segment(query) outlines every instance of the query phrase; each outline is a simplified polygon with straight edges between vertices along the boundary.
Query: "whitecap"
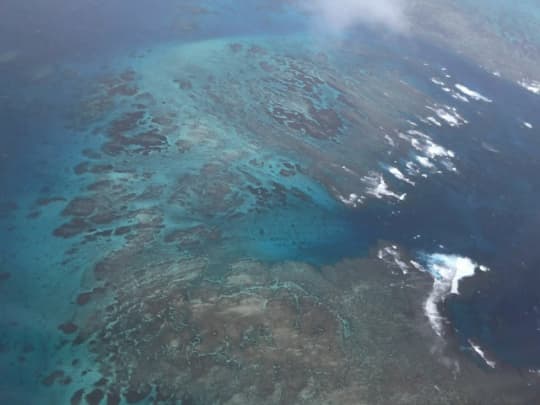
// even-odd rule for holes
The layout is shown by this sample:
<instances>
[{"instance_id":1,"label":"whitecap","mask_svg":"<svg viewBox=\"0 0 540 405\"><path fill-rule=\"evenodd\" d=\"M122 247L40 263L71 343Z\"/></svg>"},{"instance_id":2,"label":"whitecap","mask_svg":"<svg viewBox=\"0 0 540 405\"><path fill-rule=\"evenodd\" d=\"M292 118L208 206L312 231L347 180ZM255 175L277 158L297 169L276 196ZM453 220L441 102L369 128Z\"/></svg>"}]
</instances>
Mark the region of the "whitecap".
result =
<instances>
[{"instance_id":1,"label":"whitecap","mask_svg":"<svg viewBox=\"0 0 540 405\"><path fill-rule=\"evenodd\" d=\"M469 103L469 99L465 96L457 92L453 91L450 90L452 94L451 95L453 98L463 102Z\"/></svg>"},{"instance_id":2,"label":"whitecap","mask_svg":"<svg viewBox=\"0 0 540 405\"><path fill-rule=\"evenodd\" d=\"M423 132L416 130L409 130L406 132L410 135L418 136L427 139L431 139L428 135L423 133Z\"/></svg>"},{"instance_id":3,"label":"whitecap","mask_svg":"<svg viewBox=\"0 0 540 405\"><path fill-rule=\"evenodd\" d=\"M492 100L473 90L461 84L455 84L455 87L462 93L466 96L473 99L477 101L481 101L486 102L491 104Z\"/></svg>"},{"instance_id":4,"label":"whitecap","mask_svg":"<svg viewBox=\"0 0 540 405\"><path fill-rule=\"evenodd\" d=\"M353 175L357 175L357 174L346 166L344 165L342 165L341 168L347 173Z\"/></svg>"},{"instance_id":5,"label":"whitecap","mask_svg":"<svg viewBox=\"0 0 540 405\"><path fill-rule=\"evenodd\" d=\"M482 147L486 150L493 153L500 153L500 151L493 146L488 143L484 142L482 142Z\"/></svg>"},{"instance_id":6,"label":"whitecap","mask_svg":"<svg viewBox=\"0 0 540 405\"><path fill-rule=\"evenodd\" d=\"M406 177L398 168L394 167L389 167L388 169L389 173L393 175L396 178L413 186L415 185L415 182Z\"/></svg>"},{"instance_id":7,"label":"whitecap","mask_svg":"<svg viewBox=\"0 0 540 405\"><path fill-rule=\"evenodd\" d=\"M437 78L431 78L432 83L433 83L439 86L445 86L445 83Z\"/></svg>"},{"instance_id":8,"label":"whitecap","mask_svg":"<svg viewBox=\"0 0 540 405\"><path fill-rule=\"evenodd\" d=\"M431 116L427 116L429 117L426 117L426 120L431 123L439 127L443 126L442 125L438 120Z\"/></svg>"},{"instance_id":9,"label":"whitecap","mask_svg":"<svg viewBox=\"0 0 540 405\"><path fill-rule=\"evenodd\" d=\"M446 122L449 126L454 127L458 127L464 124L468 123L457 111L455 107L445 106L442 107L438 106L432 107L427 105L426 108L433 112L442 120Z\"/></svg>"},{"instance_id":10,"label":"whitecap","mask_svg":"<svg viewBox=\"0 0 540 405\"><path fill-rule=\"evenodd\" d=\"M416 159L420 164L421 165L427 168L433 168L434 166L434 165L430 160L430 159L424 156L416 156Z\"/></svg>"},{"instance_id":11,"label":"whitecap","mask_svg":"<svg viewBox=\"0 0 540 405\"><path fill-rule=\"evenodd\" d=\"M387 143L392 147L396 146L395 145L395 143L393 139L387 134L385 134L384 137Z\"/></svg>"},{"instance_id":12,"label":"whitecap","mask_svg":"<svg viewBox=\"0 0 540 405\"><path fill-rule=\"evenodd\" d=\"M382 174L375 172L370 172L369 175L363 177L363 180L367 185L366 193L380 199L387 197L393 198L402 201L406 198L406 193L398 194L390 190L387 185Z\"/></svg>"},{"instance_id":13,"label":"whitecap","mask_svg":"<svg viewBox=\"0 0 540 405\"><path fill-rule=\"evenodd\" d=\"M415 127L419 126L418 125L418 124L410 120L407 120L407 123L412 126Z\"/></svg>"},{"instance_id":14,"label":"whitecap","mask_svg":"<svg viewBox=\"0 0 540 405\"><path fill-rule=\"evenodd\" d=\"M518 82L518 84L527 90L535 94L540 95L540 81L531 80L525 79L522 80Z\"/></svg>"},{"instance_id":15,"label":"whitecap","mask_svg":"<svg viewBox=\"0 0 540 405\"><path fill-rule=\"evenodd\" d=\"M412 176L414 176L420 174L420 171L418 167L414 162L410 161L408 161L405 165L408 174Z\"/></svg>"},{"instance_id":16,"label":"whitecap","mask_svg":"<svg viewBox=\"0 0 540 405\"><path fill-rule=\"evenodd\" d=\"M351 206L356 208L359 204L363 204L364 200L364 196L358 196L358 195L354 193L350 193L348 197L344 197L343 195L339 195L338 197L340 201L346 205Z\"/></svg>"},{"instance_id":17,"label":"whitecap","mask_svg":"<svg viewBox=\"0 0 540 405\"><path fill-rule=\"evenodd\" d=\"M446 149L440 145L437 144L429 140L425 140L426 145L424 151L430 158L443 157L454 158L455 154L452 150Z\"/></svg>"}]
</instances>

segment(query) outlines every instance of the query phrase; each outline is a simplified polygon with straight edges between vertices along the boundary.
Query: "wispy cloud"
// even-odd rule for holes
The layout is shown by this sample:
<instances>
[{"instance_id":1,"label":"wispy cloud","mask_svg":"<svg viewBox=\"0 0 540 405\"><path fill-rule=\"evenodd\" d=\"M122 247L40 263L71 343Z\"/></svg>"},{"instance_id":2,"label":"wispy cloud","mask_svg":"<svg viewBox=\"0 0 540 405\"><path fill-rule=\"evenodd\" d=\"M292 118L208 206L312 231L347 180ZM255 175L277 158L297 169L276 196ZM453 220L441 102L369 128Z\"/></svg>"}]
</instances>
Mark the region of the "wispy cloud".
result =
<instances>
[{"instance_id":1,"label":"wispy cloud","mask_svg":"<svg viewBox=\"0 0 540 405\"><path fill-rule=\"evenodd\" d=\"M364 24L380 26L397 31L405 31L408 27L408 23L405 13L405 6L406 0L305 0L305 7L317 18L318 22L333 31L341 31L358 24Z\"/></svg>"}]
</instances>

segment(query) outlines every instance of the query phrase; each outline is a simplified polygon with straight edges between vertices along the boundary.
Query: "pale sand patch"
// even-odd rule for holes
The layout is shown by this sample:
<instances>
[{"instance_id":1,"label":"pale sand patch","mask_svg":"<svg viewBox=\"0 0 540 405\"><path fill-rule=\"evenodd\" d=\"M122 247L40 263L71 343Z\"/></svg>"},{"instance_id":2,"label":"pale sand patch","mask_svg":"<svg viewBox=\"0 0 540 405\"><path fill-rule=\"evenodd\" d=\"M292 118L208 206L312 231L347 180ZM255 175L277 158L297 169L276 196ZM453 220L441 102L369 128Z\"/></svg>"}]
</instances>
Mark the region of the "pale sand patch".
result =
<instances>
[{"instance_id":1,"label":"pale sand patch","mask_svg":"<svg viewBox=\"0 0 540 405\"><path fill-rule=\"evenodd\" d=\"M248 297L241 300L238 305L229 307L222 311L224 313L231 313L242 316L248 316L259 315L264 312L266 308L267 300L262 298L254 297Z\"/></svg>"}]
</instances>

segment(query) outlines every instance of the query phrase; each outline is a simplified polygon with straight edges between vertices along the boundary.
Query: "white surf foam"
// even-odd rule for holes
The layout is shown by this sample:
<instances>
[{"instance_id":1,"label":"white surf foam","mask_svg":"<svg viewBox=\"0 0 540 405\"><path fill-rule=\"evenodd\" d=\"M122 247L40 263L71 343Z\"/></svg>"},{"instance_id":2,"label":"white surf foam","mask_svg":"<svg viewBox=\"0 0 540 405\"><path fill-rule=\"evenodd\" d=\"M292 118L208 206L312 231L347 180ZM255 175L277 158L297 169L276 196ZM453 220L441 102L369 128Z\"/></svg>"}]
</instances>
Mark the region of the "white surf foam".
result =
<instances>
[{"instance_id":1,"label":"white surf foam","mask_svg":"<svg viewBox=\"0 0 540 405\"><path fill-rule=\"evenodd\" d=\"M470 339L469 338L468 342L477 355L482 358L485 363L491 368L495 368L496 364L496 362L488 359L485 353L481 348L480 346L476 344Z\"/></svg>"},{"instance_id":2,"label":"white surf foam","mask_svg":"<svg viewBox=\"0 0 540 405\"><path fill-rule=\"evenodd\" d=\"M396 245L392 245L383 248L379 250L377 255L379 259L384 261L399 268L405 276L409 271L409 267L405 261L401 257L398 247Z\"/></svg>"},{"instance_id":3,"label":"white surf foam","mask_svg":"<svg viewBox=\"0 0 540 405\"><path fill-rule=\"evenodd\" d=\"M464 278L473 276L477 270L484 271L489 271L487 267L477 264L469 258L461 256L436 253L422 256L426 266L422 266L422 270L430 273L434 278L433 288L425 302L424 307L425 313L428 318L433 329L437 335L442 336L444 319L440 314L438 310L438 304L443 301L449 294L459 294L459 283ZM415 262L419 267L419 264Z\"/></svg>"}]
</instances>

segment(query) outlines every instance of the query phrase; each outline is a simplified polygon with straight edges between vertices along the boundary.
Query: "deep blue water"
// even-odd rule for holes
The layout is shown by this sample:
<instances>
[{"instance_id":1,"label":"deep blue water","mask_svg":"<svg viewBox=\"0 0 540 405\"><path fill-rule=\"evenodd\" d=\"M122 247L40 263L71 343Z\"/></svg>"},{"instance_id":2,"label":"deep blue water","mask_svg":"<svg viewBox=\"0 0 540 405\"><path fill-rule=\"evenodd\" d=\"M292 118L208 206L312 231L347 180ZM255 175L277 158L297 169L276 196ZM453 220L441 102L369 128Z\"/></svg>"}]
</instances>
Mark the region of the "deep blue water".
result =
<instances>
[{"instance_id":1,"label":"deep blue water","mask_svg":"<svg viewBox=\"0 0 540 405\"><path fill-rule=\"evenodd\" d=\"M211 224L223 231L223 246L203 245L198 252L216 252L213 260L225 262L247 257L267 262L299 261L319 266L336 263L342 259L366 256L381 240L394 242L415 257L424 251L463 255L489 267L492 271L462 282L460 296L450 296L442 309L462 346L471 338L504 365L526 369L540 369L540 295L538 291L540 255L537 246L540 236L540 182L536 176L540 171L540 99L512 82L494 76L459 55L429 42L363 31L349 33L349 41L372 39L374 44L385 43L382 61L439 103L455 104L469 123L459 128L424 126L436 142L455 152L458 173L433 174L407 190L397 179L387 178L389 188L408 192L404 202L371 199L357 208L346 207L319 178L312 178L308 166L301 180L282 180L285 187L311 192L311 200L288 196L284 204L278 192L268 198L269 208L247 213L238 208L239 217L221 215L187 219ZM0 50L16 47L21 55L12 62L0 64L0 210L1 272L10 276L1 282L0 373L6 377L0 386L8 398L25 398L33 404L35 374L55 367L56 326L73 310L73 302L88 266L108 243L82 244L77 259L63 264L62 252L72 246L69 241L53 238L50 233L63 222L58 214L64 206L46 205L36 223L28 219L38 198L77 196L93 179L77 177L72 169L85 159L80 152L87 148L99 148L104 139L90 135L102 122L81 130L64 125L74 104L91 91L95 76L108 69L114 70L115 55L139 52L165 44L188 43L210 38L253 38L292 34L306 30L305 19L291 12L259 11L263 3L242 2L242 14L237 2L221 2L219 6L207 5L211 13L187 15L175 1L149 2L140 0L126 8L125 1L57 3L32 7L16 2L3 2L0 20ZM456 80L492 99L492 103L471 102L459 104L429 82L445 66ZM363 58L337 52L333 57L345 61L341 67L353 68ZM45 66L53 71L31 80L33 68ZM297 156L298 164L307 166L318 158L311 156ZM260 177L269 182L277 178L266 166ZM16 358L30 342L33 347L20 362ZM167 220L166 226L176 227L187 218ZM230 164L234 169L247 167L239 158ZM339 164L354 164L353 152ZM286 156L278 147L268 155ZM236 188L238 171L229 178ZM198 29L185 27L195 19ZM155 173L166 173L164 162ZM524 120L532 124L533 130L523 126ZM157 206L170 209L164 200ZM330 142L320 149L332 149ZM71 77L66 70L79 72ZM385 150L376 152L385 158ZM384 61L385 52L392 56Z\"/></svg>"}]
</instances>

